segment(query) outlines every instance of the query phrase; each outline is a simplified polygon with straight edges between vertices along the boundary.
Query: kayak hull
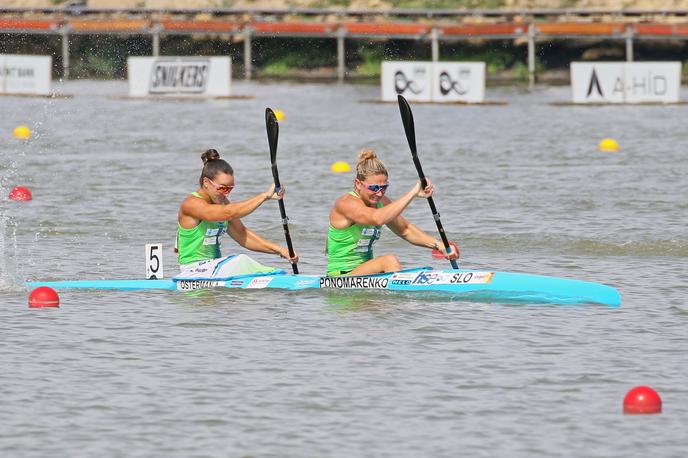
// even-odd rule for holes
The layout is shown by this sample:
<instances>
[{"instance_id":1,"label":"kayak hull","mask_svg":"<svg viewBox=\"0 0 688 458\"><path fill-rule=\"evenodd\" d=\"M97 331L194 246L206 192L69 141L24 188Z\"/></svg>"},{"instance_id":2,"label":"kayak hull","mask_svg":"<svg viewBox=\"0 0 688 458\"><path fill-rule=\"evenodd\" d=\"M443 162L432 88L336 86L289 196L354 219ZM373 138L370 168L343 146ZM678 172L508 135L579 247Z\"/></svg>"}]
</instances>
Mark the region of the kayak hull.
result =
<instances>
[{"instance_id":1,"label":"kayak hull","mask_svg":"<svg viewBox=\"0 0 688 458\"><path fill-rule=\"evenodd\" d=\"M621 298L617 290L610 286L592 282L548 276L509 272L463 270L437 270L429 268L418 268L398 272L366 276L331 277L312 275L275 274L271 275L245 275L220 279L205 278L194 279L140 280L91 280L32 282L26 284L31 287L46 286L56 289L88 289L129 291L140 290L170 290L187 291L209 288L268 289L301 290L307 289L397 291L413 293L437 293L448 294L453 298L484 302L519 303L543 303L564 304L597 303L612 307L620 306Z\"/></svg>"}]
</instances>

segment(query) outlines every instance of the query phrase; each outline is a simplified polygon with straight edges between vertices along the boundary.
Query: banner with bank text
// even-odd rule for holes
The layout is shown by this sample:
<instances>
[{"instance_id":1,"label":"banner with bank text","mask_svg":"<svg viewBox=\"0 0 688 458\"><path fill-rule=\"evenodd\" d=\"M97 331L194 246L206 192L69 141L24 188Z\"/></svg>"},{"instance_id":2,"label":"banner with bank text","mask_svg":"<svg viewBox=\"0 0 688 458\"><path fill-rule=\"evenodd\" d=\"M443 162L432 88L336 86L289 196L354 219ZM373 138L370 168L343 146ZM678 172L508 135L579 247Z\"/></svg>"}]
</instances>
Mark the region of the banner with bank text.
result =
<instances>
[{"instance_id":1,"label":"banner with bank text","mask_svg":"<svg viewBox=\"0 0 688 458\"><path fill-rule=\"evenodd\" d=\"M32 95L51 95L52 60L52 56L20 55L16 55L0 54L0 93L5 94Z\"/></svg>"},{"instance_id":2,"label":"banner with bank text","mask_svg":"<svg viewBox=\"0 0 688 458\"><path fill-rule=\"evenodd\" d=\"M158 96L218 97L229 96L231 83L231 57L196 57L166 56L164 57L131 57L127 58L128 71L129 95L133 97Z\"/></svg>"},{"instance_id":3,"label":"banner with bank text","mask_svg":"<svg viewBox=\"0 0 688 458\"><path fill-rule=\"evenodd\" d=\"M454 102L479 103L484 101L485 91L485 62L406 62L389 61L382 62L381 75L382 101L397 101L397 94L403 95L407 100L425 102Z\"/></svg>"},{"instance_id":4,"label":"banner with bank text","mask_svg":"<svg viewBox=\"0 0 688 458\"><path fill-rule=\"evenodd\" d=\"M573 103L678 103L680 95L681 73L681 62L572 62L570 68Z\"/></svg>"}]
</instances>

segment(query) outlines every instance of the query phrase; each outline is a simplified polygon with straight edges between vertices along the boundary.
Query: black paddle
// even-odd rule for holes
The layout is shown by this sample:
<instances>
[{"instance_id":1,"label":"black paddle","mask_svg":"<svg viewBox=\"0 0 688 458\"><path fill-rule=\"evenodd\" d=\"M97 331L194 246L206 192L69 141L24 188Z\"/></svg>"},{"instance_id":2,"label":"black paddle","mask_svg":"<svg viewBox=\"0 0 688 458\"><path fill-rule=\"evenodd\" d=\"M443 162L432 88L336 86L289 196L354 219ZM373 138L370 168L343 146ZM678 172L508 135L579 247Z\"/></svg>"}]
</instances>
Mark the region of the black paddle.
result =
<instances>
[{"instance_id":1,"label":"black paddle","mask_svg":"<svg viewBox=\"0 0 688 458\"><path fill-rule=\"evenodd\" d=\"M402 120L404 127L408 143L411 150L413 161L420 179L422 190L428 185L420 162L417 153L415 136L414 121L410 106L406 100L402 95L398 95L398 102ZM442 225L439 214L436 208L432 197L428 197L428 202L447 254L450 250L449 242ZM452 269L458 269L458 263L454 260L451 261Z\"/></svg>"},{"instance_id":2,"label":"black paddle","mask_svg":"<svg viewBox=\"0 0 688 458\"><path fill-rule=\"evenodd\" d=\"M270 152L272 171L276 193L280 190L280 183L276 160L277 146L279 131L279 126L275 114L270 108L266 108L265 114L267 134ZM283 198L278 201L286 241L290 257L294 257L294 252L288 226L288 221ZM298 274L298 268L296 263L292 263L293 273Z\"/></svg>"}]
</instances>

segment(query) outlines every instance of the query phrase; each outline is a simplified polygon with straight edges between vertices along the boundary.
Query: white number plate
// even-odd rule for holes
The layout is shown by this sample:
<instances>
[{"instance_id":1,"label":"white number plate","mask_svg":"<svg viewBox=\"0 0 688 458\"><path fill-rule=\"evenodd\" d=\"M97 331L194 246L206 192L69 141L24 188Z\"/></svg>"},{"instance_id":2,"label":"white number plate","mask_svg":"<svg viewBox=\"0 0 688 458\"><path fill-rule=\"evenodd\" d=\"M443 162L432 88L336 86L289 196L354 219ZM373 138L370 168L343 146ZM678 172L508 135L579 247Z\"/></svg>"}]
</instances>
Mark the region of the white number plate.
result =
<instances>
[{"instance_id":1,"label":"white number plate","mask_svg":"<svg viewBox=\"0 0 688 458\"><path fill-rule=\"evenodd\" d=\"M146 279L160 279L164 278L162 250L162 244L146 244L145 247L146 273Z\"/></svg>"}]
</instances>

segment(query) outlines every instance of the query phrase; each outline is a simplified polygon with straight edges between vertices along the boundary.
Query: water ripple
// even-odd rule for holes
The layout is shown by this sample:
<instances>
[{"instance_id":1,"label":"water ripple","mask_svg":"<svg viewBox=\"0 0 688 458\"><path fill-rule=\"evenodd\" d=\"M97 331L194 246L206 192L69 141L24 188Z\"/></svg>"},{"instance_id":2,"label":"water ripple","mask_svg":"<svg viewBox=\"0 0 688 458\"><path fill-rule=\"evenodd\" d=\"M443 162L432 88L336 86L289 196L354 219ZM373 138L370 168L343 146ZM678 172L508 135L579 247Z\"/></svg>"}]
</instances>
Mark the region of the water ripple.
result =
<instances>
[{"instance_id":1,"label":"water ripple","mask_svg":"<svg viewBox=\"0 0 688 458\"><path fill-rule=\"evenodd\" d=\"M179 202L197 186L201 151L216 146L236 169L237 201L264 191L271 179L263 119L265 106L277 107L288 115L280 127L280 174L287 187L286 205L303 272L322 273L328 210L336 197L351 188L352 175L329 173L332 161L354 162L357 150L374 147L390 169L390 196L399 197L418 180L395 105L357 103L380 95L374 86L235 82L236 92L255 95L255 99L193 102L125 100L126 82L73 81L60 88L77 96L66 100L5 98L0 133L28 121L37 135L29 143L10 140L0 152L0 191L6 195L15 183L29 183L35 200L22 204L0 199L0 381L1 455L31 457L58 456L260 456L397 457L502 456L684 456L683 420L688 416L686 345L688 246L686 138L682 124L687 107L553 107L547 102L569 99L569 88L488 88L508 105L477 107L413 105L418 147L426 174L438 185L435 200L449 237L460 242L463 267L528 272L597 281L617 286L623 296L622 308L485 303L437 295L308 291L297 292L209 290L192 293L64 291L59 310L28 309L26 279L143 278L145 243L162 242L166 276L176 272L173 248ZM639 383L655 386L665 400L665 413L650 419L621 415L624 393ZM398 254L405 266L447 265L385 230L376 251ZM248 226L277 242L283 237L278 208L269 202L244 220ZM403 214L420 228L435 231L426 203L414 201ZM613 135L623 147L616 155L598 153L597 141ZM264 264L288 267L276 256L255 255ZM224 250L237 249L228 238Z\"/></svg>"}]
</instances>

